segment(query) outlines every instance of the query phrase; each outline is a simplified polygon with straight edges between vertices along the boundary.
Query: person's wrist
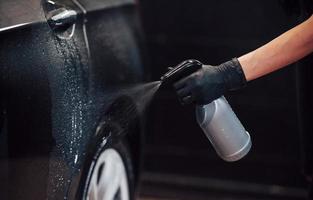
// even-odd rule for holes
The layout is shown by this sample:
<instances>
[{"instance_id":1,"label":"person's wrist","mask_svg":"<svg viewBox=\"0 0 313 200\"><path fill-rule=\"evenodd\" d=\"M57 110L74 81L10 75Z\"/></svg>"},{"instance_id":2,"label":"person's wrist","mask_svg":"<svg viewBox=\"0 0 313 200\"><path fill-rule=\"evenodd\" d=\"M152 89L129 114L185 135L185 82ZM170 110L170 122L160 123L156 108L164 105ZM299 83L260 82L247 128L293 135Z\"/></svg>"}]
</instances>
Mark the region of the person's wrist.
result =
<instances>
[{"instance_id":1,"label":"person's wrist","mask_svg":"<svg viewBox=\"0 0 313 200\"><path fill-rule=\"evenodd\" d=\"M222 72L226 90L236 90L245 87L247 82L244 72L240 63L237 58L234 58L229 61L225 62L218 66L218 70Z\"/></svg>"}]
</instances>

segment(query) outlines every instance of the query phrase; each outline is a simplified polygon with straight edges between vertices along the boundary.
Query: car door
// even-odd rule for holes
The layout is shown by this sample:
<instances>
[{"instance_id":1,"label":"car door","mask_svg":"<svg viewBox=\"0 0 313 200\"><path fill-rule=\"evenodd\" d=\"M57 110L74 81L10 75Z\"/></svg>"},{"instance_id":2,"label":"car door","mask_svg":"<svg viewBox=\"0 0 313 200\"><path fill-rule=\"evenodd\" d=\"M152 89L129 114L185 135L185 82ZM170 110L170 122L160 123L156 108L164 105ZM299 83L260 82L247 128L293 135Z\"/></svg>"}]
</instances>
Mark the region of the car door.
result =
<instances>
[{"instance_id":1,"label":"car door","mask_svg":"<svg viewBox=\"0 0 313 200\"><path fill-rule=\"evenodd\" d=\"M0 155L2 159L0 175L6 180L1 182L1 193L3 198L16 199L53 199L74 198L78 190L78 185L84 185L81 175L86 155L91 145L90 140L96 133L99 123L107 109L118 96L112 97L110 93L111 89L127 84L142 82L145 74L140 57L140 31L134 1L126 0L113 1L41 0L19 0L14 2L6 1L0 1L0 10L3 15L0 20L0 26L1 46L0 51L1 69L1 103L3 110L1 117L1 151ZM139 131L131 136L135 143L139 143ZM129 144L133 152L138 152L138 147L133 144ZM86 166L88 172L90 166Z\"/></svg>"},{"instance_id":2,"label":"car door","mask_svg":"<svg viewBox=\"0 0 313 200\"><path fill-rule=\"evenodd\" d=\"M2 193L10 199L30 199L63 198L67 192L73 176L77 171L81 162L81 147L85 144L84 136L88 137L87 116L83 114L87 100L88 86L88 50L83 30L83 10L73 1L62 0L52 1L41 1L37 0L29 1L18 0L13 2L2 1L0 6L2 15L1 22L1 60L2 66L1 70L3 94L1 99L4 103L4 124L1 129L6 141L6 152L3 157L7 167L2 173L7 173L7 182Z\"/></svg>"}]
</instances>

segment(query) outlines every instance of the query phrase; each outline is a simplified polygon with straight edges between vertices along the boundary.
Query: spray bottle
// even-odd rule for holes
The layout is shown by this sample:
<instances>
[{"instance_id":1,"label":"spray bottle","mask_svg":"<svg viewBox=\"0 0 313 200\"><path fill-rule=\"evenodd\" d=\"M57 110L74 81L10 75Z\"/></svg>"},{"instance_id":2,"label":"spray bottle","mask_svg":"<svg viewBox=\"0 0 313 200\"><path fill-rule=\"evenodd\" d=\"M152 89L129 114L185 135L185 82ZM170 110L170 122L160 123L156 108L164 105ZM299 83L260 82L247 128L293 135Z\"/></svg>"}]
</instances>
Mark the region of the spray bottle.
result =
<instances>
[{"instance_id":1,"label":"spray bottle","mask_svg":"<svg viewBox=\"0 0 313 200\"><path fill-rule=\"evenodd\" d=\"M224 96L223 96L206 105L196 105L196 118L198 123L213 146L217 153L223 160L231 162L236 161L244 157L249 151L252 145L250 136L241 123L237 117L228 103ZM203 64L196 60L188 60L181 63L175 67L171 69L163 76L161 78L162 85L167 85L172 84L180 79L189 75L201 68Z\"/></svg>"}]
</instances>

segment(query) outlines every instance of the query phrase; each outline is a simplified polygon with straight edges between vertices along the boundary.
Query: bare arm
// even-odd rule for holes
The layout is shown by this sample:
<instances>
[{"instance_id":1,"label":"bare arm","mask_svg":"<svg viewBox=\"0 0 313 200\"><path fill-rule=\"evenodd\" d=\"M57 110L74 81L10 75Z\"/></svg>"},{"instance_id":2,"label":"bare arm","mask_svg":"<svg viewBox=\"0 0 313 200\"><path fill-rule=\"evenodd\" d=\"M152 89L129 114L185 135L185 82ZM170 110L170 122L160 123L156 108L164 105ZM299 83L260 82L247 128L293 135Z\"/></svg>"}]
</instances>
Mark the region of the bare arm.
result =
<instances>
[{"instance_id":1,"label":"bare arm","mask_svg":"<svg viewBox=\"0 0 313 200\"><path fill-rule=\"evenodd\" d=\"M243 69L245 76L248 81L255 79L271 72L277 70L302 58L307 55L313 51L313 14L309 19L297 26L281 35L265 45L247 54L242 56L238 59Z\"/></svg>"},{"instance_id":2,"label":"bare arm","mask_svg":"<svg viewBox=\"0 0 313 200\"><path fill-rule=\"evenodd\" d=\"M175 83L174 86L181 101L185 104L194 102L201 105L207 104L220 97L227 91L242 88L247 82L279 69L304 57L313 51L313 15L309 19L263 46L237 59L235 58L229 61L223 63L217 66L204 65L198 70L190 75L183 78Z\"/></svg>"}]
</instances>

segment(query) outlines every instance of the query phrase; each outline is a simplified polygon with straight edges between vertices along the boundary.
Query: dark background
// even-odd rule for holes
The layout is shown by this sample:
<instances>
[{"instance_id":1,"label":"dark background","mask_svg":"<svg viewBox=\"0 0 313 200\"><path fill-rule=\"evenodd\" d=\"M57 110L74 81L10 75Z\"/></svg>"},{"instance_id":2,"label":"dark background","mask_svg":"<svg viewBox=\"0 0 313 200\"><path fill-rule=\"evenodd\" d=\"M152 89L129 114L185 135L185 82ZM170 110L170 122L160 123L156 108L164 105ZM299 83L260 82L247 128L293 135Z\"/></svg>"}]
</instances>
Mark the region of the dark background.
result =
<instances>
[{"instance_id":1,"label":"dark background","mask_svg":"<svg viewBox=\"0 0 313 200\"><path fill-rule=\"evenodd\" d=\"M310 123L309 116L312 101L308 101L307 95L312 88L311 73L308 69L312 63L308 57L306 62L297 63L272 74L249 83L246 88L226 95L233 109L251 136L253 145L249 154L243 159L234 163L226 163L218 157L196 122L193 106L180 106L172 91L168 90L157 93L151 105L148 130L146 137L146 159L145 168L147 172L185 175L195 177L210 178L286 186L300 188L304 188L306 184L302 171L305 169L303 164L304 152L301 138L307 142L307 135L312 133L303 122ZM212 65L224 62L234 57L238 57L266 43L301 22L309 16L308 1L251 0L197 0L193 1L181 0L140 0L141 13L148 51L149 63L152 69L152 79L157 80L165 72L167 67L173 66L186 59L193 58Z\"/></svg>"}]
</instances>

